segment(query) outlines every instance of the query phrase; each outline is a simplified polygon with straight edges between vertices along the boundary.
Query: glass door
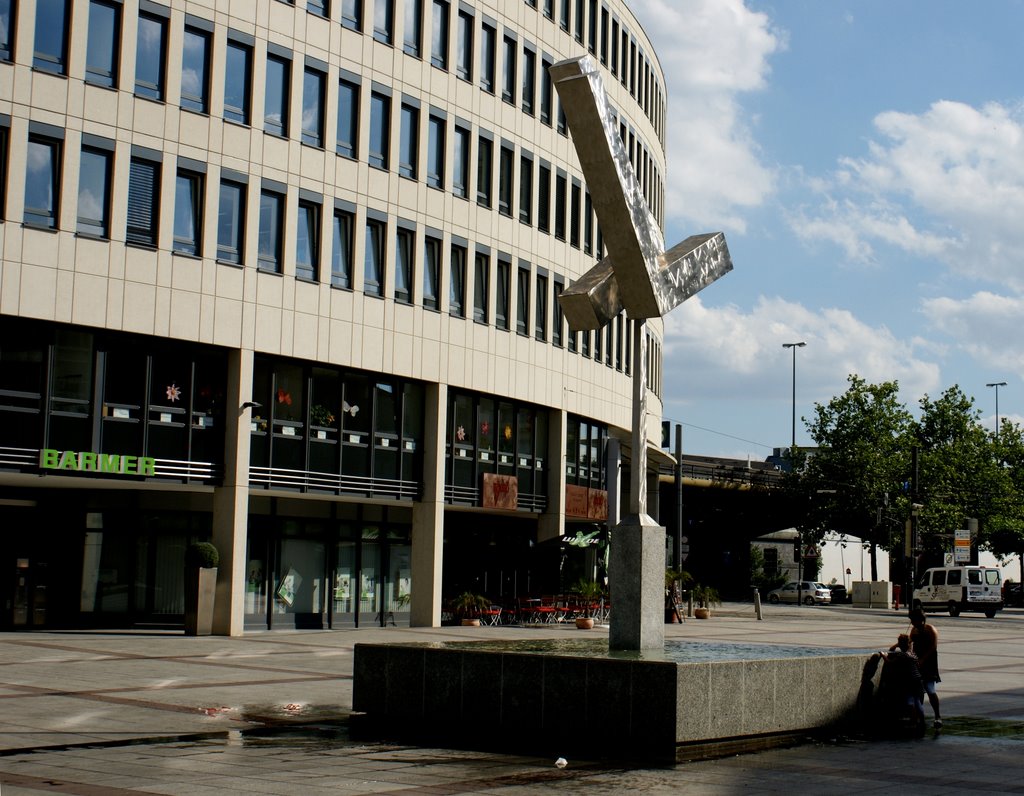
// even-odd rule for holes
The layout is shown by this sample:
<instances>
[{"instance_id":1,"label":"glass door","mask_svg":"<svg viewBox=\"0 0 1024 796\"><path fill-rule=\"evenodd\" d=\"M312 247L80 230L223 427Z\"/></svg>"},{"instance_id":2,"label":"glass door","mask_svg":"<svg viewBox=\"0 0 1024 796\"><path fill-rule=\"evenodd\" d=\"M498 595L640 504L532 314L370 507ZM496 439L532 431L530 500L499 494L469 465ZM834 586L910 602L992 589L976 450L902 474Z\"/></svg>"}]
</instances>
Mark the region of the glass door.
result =
<instances>
[{"instance_id":1,"label":"glass door","mask_svg":"<svg viewBox=\"0 0 1024 796\"><path fill-rule=\"evenodd\" d=\"M319 539L299 538L282 535L280 542L272 605L272 626L293 626L297 629L319 629L325 626L324 617L326 609L325 546Z\"/></svg>"}]
</instances>

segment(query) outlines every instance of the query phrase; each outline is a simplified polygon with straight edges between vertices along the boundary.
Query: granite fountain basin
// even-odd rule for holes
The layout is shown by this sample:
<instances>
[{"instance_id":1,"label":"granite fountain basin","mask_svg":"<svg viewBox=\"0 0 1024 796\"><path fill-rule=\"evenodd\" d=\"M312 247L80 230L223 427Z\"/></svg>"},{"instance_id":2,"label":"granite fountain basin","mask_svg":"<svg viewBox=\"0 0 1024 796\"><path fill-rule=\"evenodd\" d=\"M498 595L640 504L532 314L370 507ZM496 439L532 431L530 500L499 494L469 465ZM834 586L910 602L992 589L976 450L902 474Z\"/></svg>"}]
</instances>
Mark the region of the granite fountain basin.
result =
<instances>
[{"instance_id":1,"label":"granite fountain basin","mask_svg":"<svg viewBox=\"0 0 1024 796\"><path fill-rule=\"evenodd\" d=\"M560 756L621 757L668 762L775 745L843 724L854 712L867 652L808 647L669 641L663 651L609 651L606 639L562 640L355 644L353 708L369 731L438 746L477 746Z\"/></svg>"}]
</instances>

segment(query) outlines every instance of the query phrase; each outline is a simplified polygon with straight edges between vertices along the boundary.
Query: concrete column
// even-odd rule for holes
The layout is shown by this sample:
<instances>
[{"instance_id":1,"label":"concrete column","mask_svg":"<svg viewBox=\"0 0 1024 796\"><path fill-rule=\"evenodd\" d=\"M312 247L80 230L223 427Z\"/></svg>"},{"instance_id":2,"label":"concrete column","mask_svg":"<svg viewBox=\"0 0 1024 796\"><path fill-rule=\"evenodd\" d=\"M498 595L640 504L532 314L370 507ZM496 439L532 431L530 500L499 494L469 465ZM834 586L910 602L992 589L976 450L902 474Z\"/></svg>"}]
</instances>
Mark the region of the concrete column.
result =
<instances>
[{"instance_id":1,"label":"concrete column","mask_svg":"<svg viewBox=\"0 0 1024 796\"><path fill-rule=\"evenodd\" d=\"M539 517L537 538L539 542L559 537L565 534L565 474L567 413L563 410L551 410L548 415L547 466L547 489L548 499L547 510Z\"/></svg>"},{"instance_id":2,"label":"concrete column","mask_svg":"<svg viewBox=\"0 0 1024 796\"><path fill-rule=\"evenodd\" d=\"M220 556L217 581L213 633L217 635L237 636L243 633L248 515L248 474L250 454L250 408L242 408L242 404L252 399L253 350L234 350L229 353L226 391L224 472L222 486L214 489L213 524L213 543L217 548Z\"/></svg>"},{"instance_id":3,"label":"concrete column","mask_svg":"<svg viewBox=\"0 0 1024 796\"><path fill-rule=\"evenodd\" d=\"M410 607L410 624L415 627L440 627L443 549L444 513L444 476L447 409L447 386L442 384L430 384L425 391L424 426L423 495L413 506L412 546L412 587Z\"/></svg>"}]
</instances>

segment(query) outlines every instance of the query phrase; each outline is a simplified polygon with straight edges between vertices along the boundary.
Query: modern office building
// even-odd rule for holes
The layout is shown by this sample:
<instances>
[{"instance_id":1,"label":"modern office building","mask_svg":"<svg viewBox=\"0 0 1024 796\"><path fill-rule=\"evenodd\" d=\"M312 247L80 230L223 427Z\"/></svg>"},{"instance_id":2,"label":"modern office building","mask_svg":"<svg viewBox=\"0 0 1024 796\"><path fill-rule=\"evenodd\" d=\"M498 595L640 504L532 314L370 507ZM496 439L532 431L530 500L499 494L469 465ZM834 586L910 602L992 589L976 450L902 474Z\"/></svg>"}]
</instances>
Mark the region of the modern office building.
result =
<instances>
[{"instance_id":1,"label":"modern office building","mask_svg":"<svg viewBox=\"0 0 1024 796\"><path fill-rule=\"evenodd\" d=\"M174 625L183 619L183 552L191 541L212 540L220 551L215 632L236 634L248 628L339 627L387 622L438 623L444 597L471 588L498 601L559 588L578 551L559 540L606 526L628 481L632 323L621 316L600 333L570 334L556 296L602 257L602 237L546 67L560 59L588 53L601 65L613 112L651 210L663 219L665 83L655 52L623 0L0 0L0 626L17 627ZM662 324L647 323L652 448L660 421Z\"/></svg>"}]
</instances>

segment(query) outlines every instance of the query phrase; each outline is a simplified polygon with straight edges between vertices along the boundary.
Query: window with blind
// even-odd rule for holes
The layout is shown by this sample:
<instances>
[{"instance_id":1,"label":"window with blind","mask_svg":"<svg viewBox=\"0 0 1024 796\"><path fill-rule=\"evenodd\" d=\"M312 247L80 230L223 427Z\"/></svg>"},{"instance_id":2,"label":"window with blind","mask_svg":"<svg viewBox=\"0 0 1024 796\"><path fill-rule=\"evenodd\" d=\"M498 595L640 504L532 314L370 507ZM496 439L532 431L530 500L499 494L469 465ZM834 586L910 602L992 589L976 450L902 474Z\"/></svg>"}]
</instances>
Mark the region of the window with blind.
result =
<instances>
[{"instance_id":1,"label":"window with blind","mask_svg":"<svg viewBox=\"0 0 1024 796\"><path fill-rule=\"evenodd\" d=\"M156 247L158 238L160 164L154 161L133 157L130 163L126 243L151 247Z\"/></svg>"}]
</instances>

